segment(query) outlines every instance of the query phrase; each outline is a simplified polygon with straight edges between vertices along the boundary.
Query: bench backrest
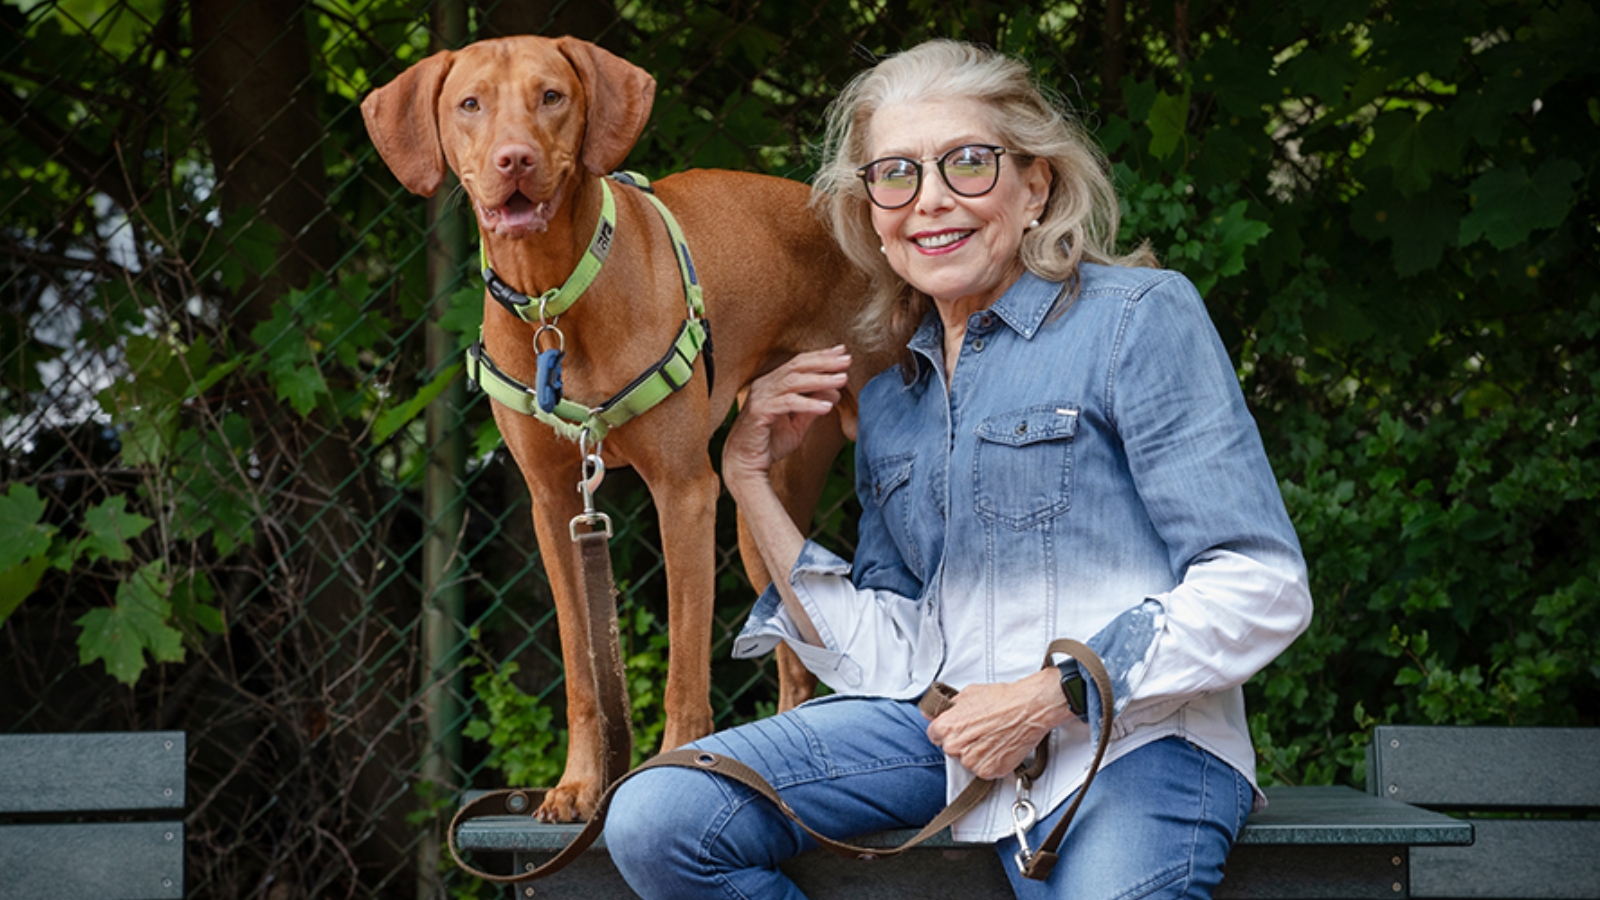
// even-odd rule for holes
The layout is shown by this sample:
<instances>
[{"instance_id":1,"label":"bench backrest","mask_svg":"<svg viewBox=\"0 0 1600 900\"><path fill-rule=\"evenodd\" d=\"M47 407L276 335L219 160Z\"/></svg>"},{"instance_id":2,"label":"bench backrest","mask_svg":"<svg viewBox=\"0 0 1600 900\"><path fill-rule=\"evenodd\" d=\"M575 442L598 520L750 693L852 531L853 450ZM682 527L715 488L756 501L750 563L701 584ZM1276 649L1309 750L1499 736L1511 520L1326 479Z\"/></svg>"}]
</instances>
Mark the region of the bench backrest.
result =
<instances>
[{"instance_id":1,"label":"bench backrest","mask_svg":"<svg viewBox=\"0 0 1600 900\"><path fill-rule=\"evenodd\" d=\"M1368 748L1368 791L1421 807L1486 815L1472 817L1476 837L1473 846L1454 848L1416 848L1411 857L1411 895L1427 898L1600 898L1600 805L1600 729L1421 726L1379 726Z\"/></svg>"},{"instance_id":2,"label":"bench backrest","mask_svg":"<svg viewBox=\"0 0 1600 900\"><path fill-rule=\"evenodd\" d=\"M102 900L164 900L183 897L183 825L181 821L82 821L86 818L108 819L108 814L182 809L185 803L186 741L182 731L98 734L0 735L0 812L14 821L0 825L0 896L41 900L92 897Z\"/></svg>"}]
</instances>

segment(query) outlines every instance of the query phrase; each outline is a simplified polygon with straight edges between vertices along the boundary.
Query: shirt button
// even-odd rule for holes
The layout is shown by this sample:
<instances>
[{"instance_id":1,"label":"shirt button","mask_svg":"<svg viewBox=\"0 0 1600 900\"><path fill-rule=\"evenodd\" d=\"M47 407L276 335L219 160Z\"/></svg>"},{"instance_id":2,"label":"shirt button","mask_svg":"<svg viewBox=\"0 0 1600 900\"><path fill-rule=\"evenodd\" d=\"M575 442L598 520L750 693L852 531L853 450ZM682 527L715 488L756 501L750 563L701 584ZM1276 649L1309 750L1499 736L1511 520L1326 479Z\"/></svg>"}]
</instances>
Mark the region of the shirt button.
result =
<instances>
[{"instance_id":1,"label":"shirt button","mask_svg":"<svg viewBox=\"0 0 1600 900\"><path fill-rule=\"evenodd\" d=\"M1015 431L1015 434L1019 435L1023 435L1027 433L1028 427L1026 422L1017 424Z\"/></svg>"},{"instance_id":2,"label":"shirt button","mask_svg":"<svg viewBox=\"0 0 1600 900\"><path fill-rule=\"evenodd\" d=\"M982 337L974 339L972 347L975 352L982 352L985 346L985 341Z\"/></svg>"}]
</instances>

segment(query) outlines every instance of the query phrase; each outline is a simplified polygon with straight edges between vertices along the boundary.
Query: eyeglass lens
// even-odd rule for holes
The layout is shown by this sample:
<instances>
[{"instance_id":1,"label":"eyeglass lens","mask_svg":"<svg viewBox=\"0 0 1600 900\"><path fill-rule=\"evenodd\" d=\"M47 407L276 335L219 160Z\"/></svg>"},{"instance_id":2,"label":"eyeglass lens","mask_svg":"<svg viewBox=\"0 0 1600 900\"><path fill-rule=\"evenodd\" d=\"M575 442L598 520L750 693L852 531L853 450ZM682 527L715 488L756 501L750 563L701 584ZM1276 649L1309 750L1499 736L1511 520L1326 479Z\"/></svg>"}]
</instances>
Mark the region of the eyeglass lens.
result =
<instances>
[{"instance_id":1,"label":"eyeglass lens","mask_svg":"<svg viewBox=\"0 0 1600 900\"><path fill-rule=\"evenodd\" d=\"M937 166L945 182L954 193L968 197L979 196L993 189L998 180L1000 148L983 145L964 145L952 149L937 159ZM896 209L909 204L917 195L924 168L918 161L903 157L889 157L867 164L861 172L872 201L885 209Z\"/></svg>"}]
</instances>

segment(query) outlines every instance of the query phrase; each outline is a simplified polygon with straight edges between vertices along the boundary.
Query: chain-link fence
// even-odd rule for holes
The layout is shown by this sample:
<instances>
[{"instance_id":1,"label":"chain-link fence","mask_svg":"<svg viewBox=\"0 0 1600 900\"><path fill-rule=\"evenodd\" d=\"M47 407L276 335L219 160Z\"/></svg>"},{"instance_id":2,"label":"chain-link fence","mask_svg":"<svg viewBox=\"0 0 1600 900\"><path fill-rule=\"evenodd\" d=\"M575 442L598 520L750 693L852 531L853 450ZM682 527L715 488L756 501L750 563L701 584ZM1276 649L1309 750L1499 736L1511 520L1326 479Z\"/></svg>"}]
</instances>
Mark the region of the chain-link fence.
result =
<instances>
[{"instance_id":1,"label":"chain-link fence","mask_svg":"<svg viewBox=\"0 0 1600 900\"><path fill-rule=\"evenodd\" d=\"M522 480L460 364L484 312L471 212L458 190L428 200L405 193L372 150L357 103L432 51L503 33L570 34L596 41L657 78L655 110L627 165L653 177L698 165L807 179L826 101L873 57L942 35L1022 54L1108 147L1125 201L1123 226L1196 281L1240 370L1307 550L1319 613L1309 632L1245 691L1266 777L1331 781L1360 772L1362 732L1378 720L1594 724L1597 617L1593 378L1600 313L1594 233L1594 11L1566 0L1281 4L1061 0L1028 5L966 0L741 0L725 3L631 0L5 0L0 5L0 703L0 730L20 732L184 729L190 750L187 892L195 898L491 896L441 863L442 819L466 787L554 783L565 753L562 667L553 610ZM618 527L612 549L638 754L660 743L667 615L658 523L641 482L613 472L598 499ZM729 659L730 638L751 603L726 498L719 510L712 703L720 726L771 711L777 693L773 666ZM849 554L854 514L847 458L839 461L815 520L826 544Z\"/></svg>"},{"instance_id":2,"label":"chain-link fence","mask_svg":"<svg viewBox=\"0 0 1600 900\"><path fill-rule=\"evenodd\" d=\"M8 127L0 138L4 261L0 356L6 517L19 541L3 559L4 728L29 732L182 728L191 746L187 885L190 896L279 898L472 893L439 863L439 816L466 786L554 782L563 752L562 670L554 616L519 473L499 445L484 398L464 389L458 354L482 314L469 210L458 194L427 201L401 191L371 149L356 106L363 95L434 50L501 33L565 33L591 38L653 72L662 86L651 125L630 161L651 176L692 165L761 170L803 178L823 104L871 51L895 47L920 29L894 25L893 11L832 4L503 3L228 0L65 0L0 6L0 100ZM648 496L636 479L614 472L598 499L619 526L613 550L639 751L660 743L666 580ZM720 514L713 706L722 725L772 710L776 676L768 665L729 660L728 644L750 601L725 500ZM844 459L817 522L848 550L849 483ZM922 25L978 15L964 2L917 8Z\"/></svg>"}]
</instances>

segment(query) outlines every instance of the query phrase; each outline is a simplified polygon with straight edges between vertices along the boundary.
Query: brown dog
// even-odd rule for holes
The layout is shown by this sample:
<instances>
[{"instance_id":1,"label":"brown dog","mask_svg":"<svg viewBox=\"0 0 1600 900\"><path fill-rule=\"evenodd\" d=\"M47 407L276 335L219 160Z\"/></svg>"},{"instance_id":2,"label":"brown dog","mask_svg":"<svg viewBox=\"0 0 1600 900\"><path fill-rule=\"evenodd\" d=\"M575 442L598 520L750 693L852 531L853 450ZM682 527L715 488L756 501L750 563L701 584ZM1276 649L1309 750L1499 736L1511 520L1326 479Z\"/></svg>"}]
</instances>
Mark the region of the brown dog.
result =
<instances>
[{"instance_id":1,"label":"brown dog","mask_svg":"<svg viewBox=\"0 0 1600 900\"><path fill-rule=\"evenodd\" d=\"M844 343L865 288L809 205L806 186L777 178L708 170L676 174L655 184L656 193L680 222L704 288L707 321L714 336L714 383L708 385L705 359L696 363L692 382L643 415L609 433L603 444L606 466L632 465L646 481L658 511L668 580L670 652L664 747L675 747L712 731L709 689L714 573L714 512L721 486L708 453L709 441L746 384L799 351ZM594 232L601 204L601 178L623 162L647 122L656 83L646 72L585 41L528 37L489 40L426 58L365 99L361 110L380 155L406 188L432 196L450 166L473 203L489 263L502 280L530 297L562 284L575 269ZM684 289L664 222L638 189L615 185L615 241L597 279L558 323L565 340L565 396L583 404L597 404L619 391L666 352L685 317ZM554 594L566 671L570 748L565 772L537 814L548 821L589 817L606 781L593 669L568 522L581 512L579 449L544 423L495 403L494 416L531 493L537 535ZM773 473L795 521L808 522L830 464L854 429L854 393L889 360L857 353L846 402L811 429L806 445ZM485 303L484 346L500 370L528 386L536 382L535 327L491 301ZM815 682L792 656L780 657L781 709L808 697ZM741 528L742 556L753 583L762 588L770 578Z\"/></svg>"}]
</instances>

